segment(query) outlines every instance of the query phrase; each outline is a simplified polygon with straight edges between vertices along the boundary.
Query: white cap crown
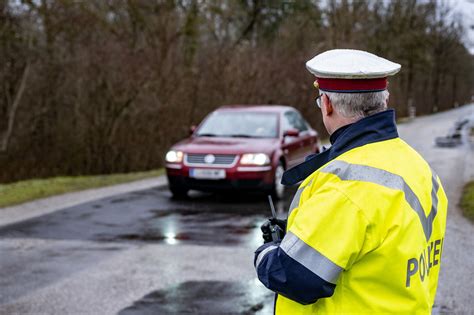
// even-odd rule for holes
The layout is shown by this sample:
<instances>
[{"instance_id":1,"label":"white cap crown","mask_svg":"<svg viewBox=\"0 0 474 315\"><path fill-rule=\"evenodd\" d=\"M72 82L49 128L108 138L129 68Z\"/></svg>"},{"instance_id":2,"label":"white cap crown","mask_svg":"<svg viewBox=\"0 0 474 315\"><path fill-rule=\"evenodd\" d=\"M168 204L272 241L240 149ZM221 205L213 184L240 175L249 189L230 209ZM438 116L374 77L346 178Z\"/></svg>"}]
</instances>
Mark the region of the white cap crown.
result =
<instances>
[{"instance_id":1,"label":"white cap crown","mask_svg":"<svg viewBox=\"0 0 474 315\"><path fill-rule=\"evenodd\" d=\"M318 78L353 79L366 79L387 77L395 74L400 70L401 65L367 52L359 50L347 49L334 49L319 54L310 60L306 62L307 69Z\"/></svg>"}]
</instances>

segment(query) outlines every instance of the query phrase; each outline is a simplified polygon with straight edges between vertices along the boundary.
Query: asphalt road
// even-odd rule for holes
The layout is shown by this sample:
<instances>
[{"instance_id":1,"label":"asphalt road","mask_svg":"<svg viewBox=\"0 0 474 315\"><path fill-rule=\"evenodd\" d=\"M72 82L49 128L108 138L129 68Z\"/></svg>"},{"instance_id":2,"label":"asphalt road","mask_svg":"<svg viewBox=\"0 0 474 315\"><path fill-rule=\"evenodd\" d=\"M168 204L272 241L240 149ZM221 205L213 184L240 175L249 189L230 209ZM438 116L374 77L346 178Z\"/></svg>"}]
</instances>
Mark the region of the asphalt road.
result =
<instances>
[{"instance_id":1,"label":"asphalt road","mask_svg":"<svg viewBox=\"0 0 474 315\"><path fill-rule=\"evenodd\" d=\"M106 198L57 211L0 228L0 249L2 253L0 260L0 312L6 314L15 313L90 313L161 314L190 312L215 313L269 313L272 303L272 295L255 280L253 268L253 250L261 244L260 224L270 215L270 210L264 195L258 193L250 195L217 195L192 192L189 199L180 201L173 200L166 187L159 187ZM279 216L284 217L292 194L290 189L286 199L275 203Z\"/></svg>"},{"instance_id":2,"label":"asphalt road","mask_svg":"<svg viewBox=\"0 0 474 315\"><path fill-rule=\"evenodd\" d=\"M97 314L168 314L195 313L218 314L227 313L250 314L269 314L272 310L273 295L256 281L253 266L253 251L261 243L259 226L270 213L265 195L220 195L192 193L188 200L174 201L165 186L122 194L64 209L0 227L0 313ZM400 134L426 158L441 178L450 200L450 209L436 309L437 313L469 313L474 306L474 262L472 258L474 247L474 227L461 216L457 207L462 185L472 174L474 160L471 147L467 144L456 148L443 149L432 146L434 137L444 135L457 119L474 110L472 106L418 119L400 126ZM279 216L284 217L292 194L290 190L286 199L276 204Z\"/></svg>"},{"instance_id":3,"label":"asphalt road","mask_svg":"<svg viewBox=\"0 0 474 315\"><path fill-rule=\"evenodd\" d=\"M400 136L421 153L440 177L449 201L446 233L443 248L443 253L439 283L435 305L437 306L436 311L442 314L474 314L474 224L463 217L458 206L464 184L469 180L474 180L474 143L464 141L463 145L453 148L440 148L433 145L433 139L439 136L445 136L456 120L474 115L474 103L451 111L429 116L421 117L412 122L403 124L399 128Z\"/></svg>"}]
</instances>

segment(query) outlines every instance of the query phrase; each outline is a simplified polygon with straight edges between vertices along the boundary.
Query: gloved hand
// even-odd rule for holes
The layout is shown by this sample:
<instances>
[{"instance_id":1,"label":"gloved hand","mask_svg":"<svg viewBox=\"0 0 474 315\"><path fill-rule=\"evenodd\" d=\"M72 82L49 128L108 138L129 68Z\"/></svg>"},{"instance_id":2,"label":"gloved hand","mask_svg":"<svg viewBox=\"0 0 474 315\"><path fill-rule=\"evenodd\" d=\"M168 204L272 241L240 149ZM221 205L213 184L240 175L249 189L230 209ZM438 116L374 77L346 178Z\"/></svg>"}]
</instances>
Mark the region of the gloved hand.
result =
<instances>
[{"instance_id":1,"label":"gloved hand","mask_svg":"<svg viewBox=\"0 0 474 315\"><path fill-rule=\"evenodd\" d=\"M272 241L281 241L285 235L286 231L287 220L282 220L274 218L270 218L265 222L261 225L262 236L264 240L264 244Z\"/></svg>"}]
</instances>

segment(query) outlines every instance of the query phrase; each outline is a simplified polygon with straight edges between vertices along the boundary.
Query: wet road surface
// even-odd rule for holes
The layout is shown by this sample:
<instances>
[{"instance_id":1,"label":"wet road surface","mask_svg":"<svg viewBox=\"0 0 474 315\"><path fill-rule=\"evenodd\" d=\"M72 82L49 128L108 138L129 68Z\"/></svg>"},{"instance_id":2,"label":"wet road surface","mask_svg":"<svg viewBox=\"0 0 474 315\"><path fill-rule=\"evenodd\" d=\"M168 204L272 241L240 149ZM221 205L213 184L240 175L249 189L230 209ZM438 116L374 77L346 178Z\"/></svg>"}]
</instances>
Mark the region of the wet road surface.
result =
<instances>
[{"instance_id":1,"label":"wet road surface","mask_svg":"<svg viewBox=\"0 0 474 315\"><path fill-rule=\"evenodd\" d=\"M165 186L106 198L65 209L0 228L1 271L0 284L0 313L29 312L29 308L22 309L10 301L26 299L31 292L50 289L71 276L86 273L96 265L107 262L114 256L119 256L133 248L141 249L144 244L172 246L178 248L176 260L182 259L181 246L198 245L204 257L207 247L224 247L231 250L235 246L244 247L248 255L246 268L252 264L252 251L261 244L260 224L271 214L265 194L233 194L221 195L192 192L186 200L174 200ZM273 295L261 285L247 278L240 281L187 281L181 284L165 286L159 290L147 291L147 295L133 298L134 304L124 307L123 314L176 313L209 309L209 313L269 314L273 301ZM274 202L279 217L284 217L295 189L289 189L284 200ZM160 283L160 271L151 275ZM187 298L193 296L200 291L199 301ZM152 253L162 251L156 247ZM71 308L65 313L75 313ZM162 277L174 277L168 273ZM173 265L174 260L165 262ZM174 273L182 273L178 268ZM184 303L178 297L189 302Z\"/></svg>"},{"instance_id":2,"label":"wet road surface","mask_svg":"<svg viewBox=\"0 0 474 315\"><path fill-rule=\"evenodd\" d=\"M273 294L268 290L252 281L242 283L213 281L205 281L201 282L193 281L189 281L168 289L153 292L144 297L119 313L120 315L175 314L228 314L230 309L236 314L254 314L258 312L267 314L272 312L272 306L267 302L273 298Z\"/></svg>"},{"instance_id":3,"label":"wet road surface","mask_svg":"<svg viewBox=\"0 0 474 315\"><path fill-rule=\"evenodd\" d=\"M136 241L151 242L161 242L172 245L177 245L185 243L207 245L240 244L257 245L260 241L259 225L271 214L265 195L260 194L246 195L219 195L194 192L185 200L173 200L165 187L142 191L134 192L93 202L62 210L53 213L0 228L0 238L29 238L71 240L86 240L106 242ZM278 214L283 217L289 204L290 191L286 199L276 203Z\"/></svg>"}]
</instances>

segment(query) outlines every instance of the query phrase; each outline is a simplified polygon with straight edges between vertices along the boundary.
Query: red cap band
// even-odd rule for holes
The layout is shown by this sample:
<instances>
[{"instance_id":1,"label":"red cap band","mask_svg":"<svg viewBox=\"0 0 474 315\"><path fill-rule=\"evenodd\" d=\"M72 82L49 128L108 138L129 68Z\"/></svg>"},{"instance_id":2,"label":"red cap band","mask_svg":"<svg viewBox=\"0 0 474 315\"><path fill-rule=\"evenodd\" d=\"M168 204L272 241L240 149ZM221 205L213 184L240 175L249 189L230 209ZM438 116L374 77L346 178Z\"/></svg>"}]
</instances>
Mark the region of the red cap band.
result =
<instances>
[{"instance_id":1,"label":"red cap band","mask_svg":"<svg viewBox=\"0 0 474 315\"><path fill-rule=\"evenodd\" d=\"M344 79L322 78L317 78L317 82L319 86L319 89L324 90L330 92L343 92L348 93L373 92L385 90L387 87L387 78L363 79Z\"/></svg>"}]
</instances>

